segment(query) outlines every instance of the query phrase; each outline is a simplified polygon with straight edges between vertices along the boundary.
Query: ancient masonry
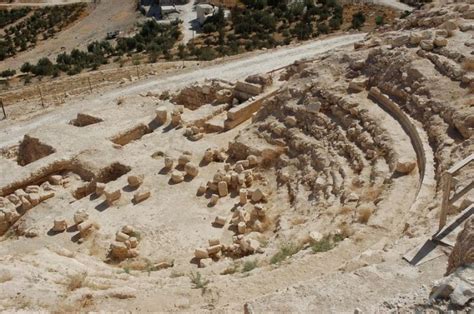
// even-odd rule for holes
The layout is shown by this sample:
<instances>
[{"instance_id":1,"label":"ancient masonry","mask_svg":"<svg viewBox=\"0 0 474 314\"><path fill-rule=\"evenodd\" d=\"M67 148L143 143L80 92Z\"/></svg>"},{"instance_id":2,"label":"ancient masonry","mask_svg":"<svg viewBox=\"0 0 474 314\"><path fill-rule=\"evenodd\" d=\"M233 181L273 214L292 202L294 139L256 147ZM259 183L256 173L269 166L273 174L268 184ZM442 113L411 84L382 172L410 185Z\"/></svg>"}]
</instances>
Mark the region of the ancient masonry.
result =
<instances>
[{"instance_id":1,"label":"ancient masonry","mask_svg":"<svg viewBox=\"0 0 474 314\"><path fill-rule=\"evenodd\" d=\"M133 305L145 310L148 301L157 298L163 311L241 310L244 303L247 312L301 312L305 304L317 304L320 310L352 311L355 303L368 312L421 309L390 301L395 293L406 293L414 304L421 285L431 287L424 297L423 310L445 298L435 306L465 308L472 306L472 289L473 263L474 97L474 4L462 2L420 9L390 26L384 26L351 47L316 56L274 71L228 81L211 79L179 89L121 97L94 109L77 112L65 121L40 126L25 134L18 144L0 148L0 225L2 264L8 274L0 273L0 284L10 300L22 284L37 293L43 293L33 281L35 271L41 271L50 296L43 310L63 300L64 282L73 281L63 273L50 275L48 260L64 262L67 275L86 270L89 277L83 280L81 288L68 288L68 294L84 303L106 304L135 298ZM417 261L410 265L401 258L414 250ZM18 269L25 267L29 273L18 275ZM447 276L433 284L436 274ZM190 291L189 277L198 292ZM432 246L428 253L424 241Z\"/></svg>"}]
</instances>

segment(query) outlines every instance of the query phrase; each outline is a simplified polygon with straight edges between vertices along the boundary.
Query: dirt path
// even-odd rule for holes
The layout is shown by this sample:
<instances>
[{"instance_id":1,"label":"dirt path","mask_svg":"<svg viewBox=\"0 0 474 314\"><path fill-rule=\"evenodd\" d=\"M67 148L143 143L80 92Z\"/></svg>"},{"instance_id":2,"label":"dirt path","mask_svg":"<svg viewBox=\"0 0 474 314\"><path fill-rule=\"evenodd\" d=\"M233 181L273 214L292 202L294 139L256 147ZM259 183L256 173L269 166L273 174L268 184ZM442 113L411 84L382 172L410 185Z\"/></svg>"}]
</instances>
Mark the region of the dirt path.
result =
<instances>
[{"instance_id":1,"label":"dirt path","mask_svg":"<svg viewBox=\"0 0 474 314\"><path fill-rule=\"evenodd\" d=\"M180 18L183 22L183 40L182 40L184 44L188 43L193 37L194 29L197 23L195 7L194 1L190 1L190 2L184 5L178 5L176 6L178 10L180 13Z\"/></svg>"},{"instance_id":2,"label":"dirt path","mask_svg":"<svg viewBox=\"0 0 474 314\"><path fill-rule=\"evenodd\" d=\"M97 1L95 0L44 0L42 1L35 1L37 2L29 1L23 1L11 3L0 3L0 7L21 7L26 6L30 7L31 6L40 7L49 6L60 5L78 3L92 3Z\"/></svg>"},{"instance_id":3,"label":"dirt path","mask_svg":"<svg viewBox=\"0 0 474 314\"><path fill-rule=\"evenodd\" d=\"M297 60L310 57L357 42L363 38L366 34L350 34L306 43L290 48L283 48L244 58L204 68L188 73L184 73L158 79L154 78L138 82L132 85L112 90L101 95L93 94L83 99L72 102L63 108L37 117L25 122L17 123L13 122L7 127L8 121L0 122L0 146L8 146L16 144L26 133L44 124L68 121L78 113L93 108L122 96L137 94L141 92L171 90L180 88L191 83L213 78L229 80L237 80L254 74L267 72L290 64Z\"/></svg>"},{"instance_id":4,"label":"dirt path","mask_svg":"<svg viewBox=\"0 0 474 314\"><path fill-rule=\"evenodd\" d=\"M374 0L374 3L380 5L390 7L398 10L405 11L412 11L413 9L413 8L403 3L396 0Z\"/></svg>"}]
</instances>

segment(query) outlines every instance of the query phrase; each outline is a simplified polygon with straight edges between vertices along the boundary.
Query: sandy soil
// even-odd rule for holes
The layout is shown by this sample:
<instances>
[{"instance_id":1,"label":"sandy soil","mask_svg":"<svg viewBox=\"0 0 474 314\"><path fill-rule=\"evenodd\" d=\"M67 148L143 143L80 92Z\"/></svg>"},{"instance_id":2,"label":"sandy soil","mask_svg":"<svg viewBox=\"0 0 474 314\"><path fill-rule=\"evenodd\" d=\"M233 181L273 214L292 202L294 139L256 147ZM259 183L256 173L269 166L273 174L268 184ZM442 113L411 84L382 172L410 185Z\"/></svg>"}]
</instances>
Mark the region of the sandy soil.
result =
<instances>
[{"instance_id":1,"label":"sandy soil","mask_svg":"<svg viewBox=\"0 0 474 314\"><path fill-rule=\"evenodd\" d=\"M142 17L140 13L136 11L136 5L134 1L128 0L103 0L96 4L92 4L91 11L85 18L71 25L65 30L59 33L53 38L46 41L39 41L37 45L34 49L19 53L15 56L4 60L0 65L0 70L4 70L10 68L19 68L24 62L36 63L41 57L47 57L54 60L59 53L68 52L75 48L85 50L90 42L103 40L108 32L117 30L126 31L132 29L136 22Z\"/></svg>"},{"instance_id":2,"label":"sandy soil","mask_svg":"<svg viewBox=\"0 0 474 314\"><path fill-rule=\"evenodd\" d=\"M213 78L230 79L243 78L249 75L273 70L287 65L297 60L311 57L317 54L353 43L362 39L366 34L354 34L341 36L324 40L308 42L289 49L284 48L225 63L199 69L192 72L169 76L158 80L154 78L138 82L125 88L112 90L101 95L92 95L73 103L68 104L61 112L55 111L33 119L27 122L12 125L8 120L0 121L0 142L2 146L8 146L20 140L26 132L46 123L70 120L79 111L89 108L93 108L104 102L110 101L119 97L144 92L170 90L179 88L191 83Z\"/></svg>"}]
</instances>

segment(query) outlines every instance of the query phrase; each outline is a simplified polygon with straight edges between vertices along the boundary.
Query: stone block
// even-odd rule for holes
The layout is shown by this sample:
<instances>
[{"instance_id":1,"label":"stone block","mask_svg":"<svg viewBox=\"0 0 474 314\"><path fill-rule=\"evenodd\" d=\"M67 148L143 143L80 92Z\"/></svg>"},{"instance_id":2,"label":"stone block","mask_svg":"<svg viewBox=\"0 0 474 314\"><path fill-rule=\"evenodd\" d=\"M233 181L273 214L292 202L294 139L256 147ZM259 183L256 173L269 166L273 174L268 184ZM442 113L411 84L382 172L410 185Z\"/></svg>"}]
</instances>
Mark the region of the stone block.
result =
<instances>
[{"instance_id":1,"label":"stone block","mask_svg":"<svg viewBox=\"0 0 474 314\"><path fill-rule=\"evenodd\" d=\"M227 218L222 216L216 216L214 222L214 224L220 226L224 226L226 222Z\"/></svg>"},{"instance_id":2,"label":"stone block","mask_svg":"<svg viewBox=\"0 0 474 314\"><path fill-rule=\"evenodd\" d=\"M138 175L132 175L128 176L127 180L130 187L135 188L137 188L143 183L144 179L144 175L142 174Z\"/></svg>"},{"instance_id":3,"label":"stone block","mask_svg":"<svg viewBox=\"0 0 474 314\"><path fill-rule=\"evenodd\" d=\"M106 184L104 183L97 182L96 184L96 188L95 193L96 195L101 196L103 194L106 187Z\"/></svg>"},{"instance_id":4,"label":"stone block","mask_svg":"<svg viewBox=\"0 0 474 314\"><path fill-rule=\"evenodd\" d=\"M115 189L106 189L104 192L105 198L106 196L106 201L109 206L113 204L115 202L120 199L121 195L121 190L119 189L113 190Z\"/></svg>"},{"instance_id":5,"label":"stone block","mask_svg":"<svg viewBox=\"0 0 474 314\"><path fill-rule=\"evenodd\" d=\"M199 172L199 167L194 164L190 162L185 165L185 171L188 176L193 177L193 178L197 176Z\"/></svg>"},{"instance_id":6,"label":"stone block","mask_svg":"<svg viewBox=\"0 0 474 314\"><path fill-rule=\"evenodd\" d=\"M168 112L166 108L165 107L161 107L157 109L156 109L155 113L156 113L155 121L161 125L166 123L167 121L168 116Z\"/></svg>"},{"instance_id":7,"label":"stone block","mask_svg":"<svg viewBox=\"0 0 474 314\"><path fill-rule=\"evenodd\" d=\"M208 251L206 249L200 248L196 248L194 252L195 257L199 259L205 259L209 257Z\"/></svg>"},{"instance_id":8,"label":"stone block","mask_svg":"<svg viewBox=\"0 0 474 314\"><path fill-rule=\"evenodd\" d=\"M223 181L220 181L218 184L218 192L220 197L224 197L228 195L228 186L227 182Z\"/></svg>"},{"instance_id":9,"label":"stone block","mask_svg":"<svg viewBox=\"0 0 474 314\"><path fill-rule=\"evenodd\" d=\"M89 214L84 210L79 210L77 211L76 211L73 217L74 222L76 225L81 223L89 219Z\"/></svg>"},{"instance_id":10,"label":"stone block","mask_svg":"<svg viewBox=\"0 0 474 314\"><path fill-rule=\"evenodd\" d=\"M55 218L52 230L55 232L63 232L67 229L68 225L66 219L62 217L58 217L56 218Z\"/></svg>"},{"instance_id":11,"label":"stone block","mask_svg":"<svg viewBox=\"0 0 474 314\"><path fill-rule=\"evenodd\" d=\"M133 201L136 205L137 204L149 198L151 194L150 190L146 188L142 188L134 194Z\"/></svg>"},{"instance_id":12,"label":"stone block","mask_svg":"<svg viewBox=\"0 0 474 314\"><path fill-rule=\"evenodd\" d=\"M184 177L183 173L177 170L174 170L171 175L171 181L174 183L180 183L184 181Z\"/></svg>"}]
</instances>

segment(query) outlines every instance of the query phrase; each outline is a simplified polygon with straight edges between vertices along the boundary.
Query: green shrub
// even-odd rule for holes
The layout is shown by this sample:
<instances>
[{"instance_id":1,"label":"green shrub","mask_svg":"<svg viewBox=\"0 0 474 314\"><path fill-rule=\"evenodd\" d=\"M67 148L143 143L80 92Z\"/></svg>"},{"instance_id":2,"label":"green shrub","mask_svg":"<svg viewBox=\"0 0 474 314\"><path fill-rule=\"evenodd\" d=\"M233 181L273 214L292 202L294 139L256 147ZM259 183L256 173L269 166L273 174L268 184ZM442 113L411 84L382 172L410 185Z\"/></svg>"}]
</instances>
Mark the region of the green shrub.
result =
<instances>
[{"instance_id":1,"label":"green shrub","mask_svg":"<svg viewBox=\"0 0 474 314\"><path fill-rule=\"evenodd\" d=\"M246 261L243 265L242 272L249 272L256 268L258 263L256 259L251 261Z\"/></svg>"},{"instance_id":2,"label":"green shrub","mask_svg":"<svg viewBox=\"0 0 474 314\"><path fill-rule=\"evenodd\" d=\"M272 256L271 261L270 259L271 264L275 264L280 263L288 258L292 256L301 250L301 246L297 245L293 243L286 243L281 246L279 250L276 254Z\"/></svg>"},{"instance_id":3,"label":"green shrub","mask_svg":"<svg viewBox=\"0 0 474 314\"><path fill-rule=\"evenodd\" d=\"M376 16L375 21L376 25L378 25L379 26L384 24L384 17L382 16Z\"/></svg>"},{"instance_id":4,"label":"green shrub","mask_svg":"<svg viewBox=\"0 0 474 314\"><path fill-rule=\"evenodd\" d=\"M203 295L206 292L208 284L210 283L210 280L204 279L201 274L200 272L194 273L195 272L191 272L189 276L190 279L194 289L201 289Z\"/></svg>"},{"instance_id":5,"label":"green shrub","mask_svg":"<svg viewBox=\"0 0 474 314\"><path fill-rule=\"evenodd\" d=\"M8 69L6 70L5 70L1 72L0 71L0 76L6 78L6 77L10 77L16 74L16 70Z\"/></svg>"},{"instance_id":6,"label":"green shrub","mask_svg":"<svg viewBox=\"0 0 474 314\"><path fill-rule=\"evenodd\" d=\"M353 13L352 20L352 28L356 29L360 29L362 27L366 20L364 14L360 11L354 14Z\"/></svg>"}]
</instances>

